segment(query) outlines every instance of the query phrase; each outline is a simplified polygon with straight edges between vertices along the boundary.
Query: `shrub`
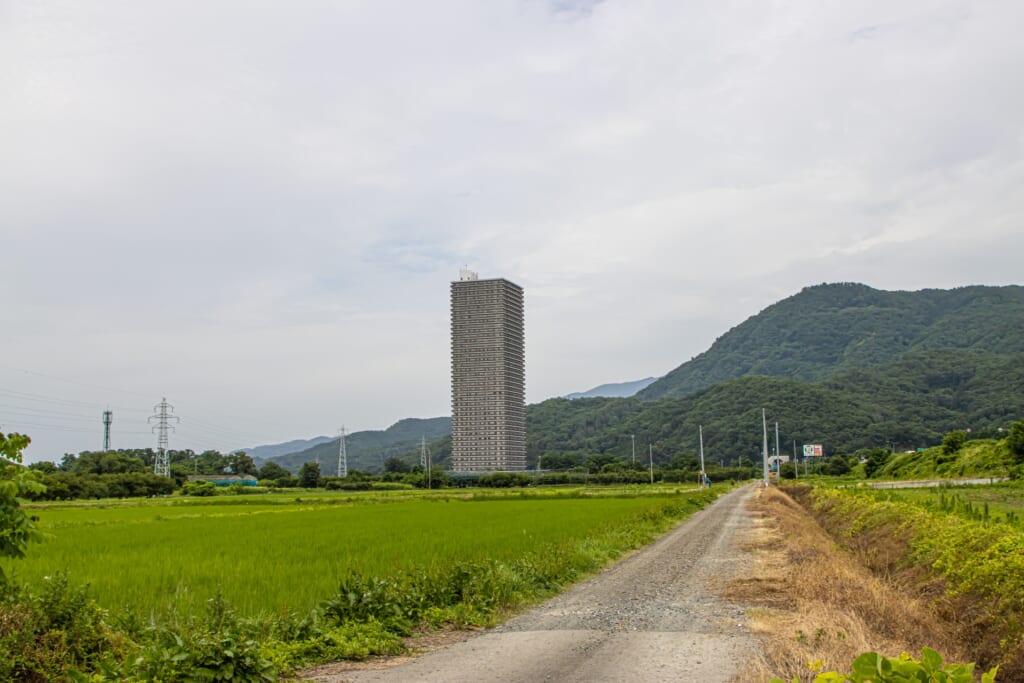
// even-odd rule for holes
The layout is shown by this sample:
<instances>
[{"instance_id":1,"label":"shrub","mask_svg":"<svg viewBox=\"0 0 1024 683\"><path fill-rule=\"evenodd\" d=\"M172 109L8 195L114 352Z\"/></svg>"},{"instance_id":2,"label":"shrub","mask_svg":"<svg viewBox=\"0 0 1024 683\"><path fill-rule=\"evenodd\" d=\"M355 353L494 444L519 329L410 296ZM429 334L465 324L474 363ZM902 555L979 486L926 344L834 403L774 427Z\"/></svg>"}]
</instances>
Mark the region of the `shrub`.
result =
<instances>
[{"instance_id":1,"label":"shrub","mask_svg":"<svg viewBox=\"0 0 1024 683\"><path fill-rule=\"evenodd\" d=\"M1016 421L1011 427L1008 435L1005 440L1007 445L1017 464L1024 464L1024 421Z\"/></svg>"},{"instance_id":2,"label":"shrub","mask_svg":"<svg viewBox=\"0 0 1024 683\"><path fill-rule=\"evenodd\" d=\"M948 454L952 454L958 452L965 444L967 440L967 433L963 430L955 430L946 434L943 440L943 453Z\"/></svg>"},{"instance_id":3,"label":"shrub","mask_svg":"<svg viewBox=\"0 0 1024 683\"><path fill-rule=\"evenodd\" d=\"M217 486L211 482L207 481L192 481L184 484L181 490L181 495L196 496L212 496L217 495Z\"/></svg>"},{"instance_id":4,"label":"shrub","mask_svg":"<svg viewBox=\"0 0 1024 683\"><path fill-rule=\"evenodd\" d=\"M70 672L89 667L105 653L122 650L122 643L105 624L106 613L89 597L88 587L71 586L65 573L46 579L40 592L37 596L21 588L10 588L0 602L0 680L61 680Z\"/></svg>"}]
</instances>

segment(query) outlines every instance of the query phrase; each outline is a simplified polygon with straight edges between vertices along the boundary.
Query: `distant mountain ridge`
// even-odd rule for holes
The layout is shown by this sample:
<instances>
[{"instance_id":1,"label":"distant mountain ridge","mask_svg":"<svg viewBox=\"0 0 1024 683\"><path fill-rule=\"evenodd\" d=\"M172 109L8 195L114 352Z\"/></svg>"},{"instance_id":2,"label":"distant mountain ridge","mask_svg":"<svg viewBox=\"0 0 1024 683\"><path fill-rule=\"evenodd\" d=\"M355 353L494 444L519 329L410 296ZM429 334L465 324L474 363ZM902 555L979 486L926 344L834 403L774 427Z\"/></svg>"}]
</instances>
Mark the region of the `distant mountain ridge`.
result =
<instances>
[{"instance_id":1,"label":"distant mountain ridge","mask_svg":"<svg viewBox=\"0 0 1024 683\"><path fill-rule=\"evenodd\" d=\"M669 397L651 401L637 399L551 399L527 408L527 439L529 460L546 453L613 454L628 460L634 435L640 452L650 449L656 464L680 453L696 455L698 444L698 428L702 426L706 455L716 461L735 462L739 456L758 462L762 443L761 409L767 409L770 450L774 450L773 423L779 422L781 452L785 455L805 443L823 443L826 453L851 452L859 448L895 446L897 450L936 445L947 431L970 428L977 434L993 434L1024 417L1024 353L996 354L960 349L941 349L911 353L890 364L844 371L814 383L766 376L746 376L721 382L682 397Z\"/></svg>"},{"instance_id":2,"label":"distant mountain ridge","mask_svg":"<svg viewBox=\"0 0 1024 683\"><path fill-rule=\"evenodd\" d=\"M386 458L400 455L417 446L424 437L428 441L448 435L451 431L451 417L438 417L429 419L407 418L399 421L384 430L371 430L356 432L346 435L346 458L349 469L380 472ZM269 458L294 474L304 463L319 460L322 474L331 475L336 474L340 443L340 438L336 437L303 450Z\"/></svg>"},{"instance_id":3,"label":"distant mountain ridge","mask_svg":"<svg viewBox=\"0 0 1024 683\"><path fill-rule=\"evenodd\" d=\"M275 457L301 451L331 440L331 437L324 436L320 436L309 439L299 439L277 444L256 446L249 448L238 449L234 452L240 451L244 452L255 461L265 461Z\"/></svg>"},{"instance_id":4,"label":"distant mountain ridge","mask_svg":"<svg viewBox=\"0 0 1024 683\"><path fill-rule=\"evenodd\" d=\"M814 382L838 372L895 362L905 353L946 348L966 349L994 353L1015 353L1024 351L1024 286L970 286L950 290L884 291L853 282L812 286L770 306L722 335L708 350L676 368L637 394L639 398L648 400L685 395L739 377L759 375Z\"/></svg>"},{"instance_id":5,"label":"distant mountain ridge","mask_svg":"<svg viewBox=\"0 0 1024 683\"><path fill-rule=\"evenodd\" d=\"M569 399L604 397L619 397L623 398L630 397L660 379L656 377L649 377L644 379L619 383L610 383L601 385L584 392L574 392L563 397Z\"/></svg>"}]
</instances>

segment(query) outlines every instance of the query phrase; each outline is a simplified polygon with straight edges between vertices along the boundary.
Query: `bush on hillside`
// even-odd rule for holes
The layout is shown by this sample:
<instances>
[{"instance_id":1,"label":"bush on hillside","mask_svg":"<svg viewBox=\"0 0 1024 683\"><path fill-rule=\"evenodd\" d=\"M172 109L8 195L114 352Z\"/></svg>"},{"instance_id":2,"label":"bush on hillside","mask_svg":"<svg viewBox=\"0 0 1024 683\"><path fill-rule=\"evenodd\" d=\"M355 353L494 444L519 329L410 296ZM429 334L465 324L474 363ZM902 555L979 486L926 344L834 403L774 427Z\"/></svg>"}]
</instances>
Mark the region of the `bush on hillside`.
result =
<instances>
[{"instance_id":1,"label":"bush on hillside","mask_svg":"<svg viewBox=\"0 0 1024 683\"><path fill-rule=\"evenodd\" d=\"M966 444L967 438L967 432L963 430L955 430L947 433L943 440L943 453L950 454L958 452Z\"/></svg>"},{"instance_id":2,"label":"bush on hillside","mask_svg":"<svg viewBox=\"0 0 1024 683\"><path fill-rule=\"evenodd\" d=\"M1008 435L1006 438L1006 443L1010 451L1014 457L1014 461L1019 464L1024 463L1024 421L1016 421L1011 427Z\"/></svg>"}]
</instances>

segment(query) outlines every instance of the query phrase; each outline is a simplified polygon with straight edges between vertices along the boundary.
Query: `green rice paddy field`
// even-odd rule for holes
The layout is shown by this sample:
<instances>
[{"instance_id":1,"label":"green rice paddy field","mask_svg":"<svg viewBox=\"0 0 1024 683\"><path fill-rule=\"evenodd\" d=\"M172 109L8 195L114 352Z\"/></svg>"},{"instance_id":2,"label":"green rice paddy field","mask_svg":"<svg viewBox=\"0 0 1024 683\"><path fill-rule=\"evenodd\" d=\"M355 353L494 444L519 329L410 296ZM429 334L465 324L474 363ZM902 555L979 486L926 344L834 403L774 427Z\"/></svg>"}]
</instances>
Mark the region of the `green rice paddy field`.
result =
<instances>
[{"instance_id":1,"label":"green rice paddy field","mask_svg":"<svg viewBox=\"0 0 1024 683\"><path fill-rule=\"evenodd\" d=\"M879 500L891 500L911 503L935 510L939 510L960 515L970 519L982 519L1020 526L1024 517L1024 487L1018 481L982 485L946 486L922 488L880 489L873 491L873 496Z\"/></svg>"},{"instance_id":2,"label":"green rice paddy field","mask_svg":"<svg viewBox=\"0 0 1024 683\"><path fill-rule=\"evenodd\" d=\"M700 506L689 502L708 495L668 487L642 494L632 489L522 492L351 494L225 496L202 499L173 498L125 503L49 504L30 506L50 539L29 549L28 557L3 564L31 586L64 571L74 583L90 583L92 594L103 608L157 617L201 612L207 600L218 592L241 614L254 616L308 610L337 591L340 578L352 572L370 579L417 570L444 571L459 562L509 562L528 557L535 562L569 553L601 538L609 557L651 539L630 537L634 523L674 507L668 517L678 519Z\"/></svg>"}]
</instances>

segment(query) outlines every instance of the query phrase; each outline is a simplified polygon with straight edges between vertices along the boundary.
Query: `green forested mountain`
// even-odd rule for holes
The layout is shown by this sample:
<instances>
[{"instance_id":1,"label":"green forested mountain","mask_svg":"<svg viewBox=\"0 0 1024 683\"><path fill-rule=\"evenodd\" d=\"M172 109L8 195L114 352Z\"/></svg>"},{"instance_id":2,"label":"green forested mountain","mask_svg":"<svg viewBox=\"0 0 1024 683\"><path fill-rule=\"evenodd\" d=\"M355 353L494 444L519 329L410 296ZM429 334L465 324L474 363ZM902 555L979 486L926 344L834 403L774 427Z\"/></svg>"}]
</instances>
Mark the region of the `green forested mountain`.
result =
<instances>
[{"instance_id":1,"label":"green forested mountain","mask_svg":"<svg viewBox=\"0 0 1024 683\"><path fill-rule=\"evenodd\" d=\"M774 448L774 422L779 422L780 451L785 455L805 443L822 443L827 453L893 445L898 451L939 444L947 431L972 428L974 434L989 433L1024 417L1024 287L972 287L914 292L885 292L856 283L813 286L768 308L722 336L705 352L631 398L553 399L527 407L527 449L531 468L543 454L612 454L630 461L635 436L637 459L646 463L649 443L656 463L697 454L698 425L704 425L706 455L712 460L734 463L741 458L758 459L762 445L761 408L767 409L770 445ZM451 453L449 436L432 444L437 462Z\"/></svg>"},{"instance_id":2,"label":"green forested mountain","mask_svg":"<svg viewBox=\"0 0 1024 683\"><path fill-rule=\"evenodd\" d=\"M744 376L764 375L812 382L843 371L890 363L911 352L950 348L1005 354L1024 352L1024 286L995 287L974 286L948 290L925 290L914 292L881 291L860 284L844 283L812 286L769 307L724 334L707 351L685 363L639 393L637 397L648 400L684 396L714 384Z\"/></svg>"},{"instance_id":3,"label":"green forested mountain","mask_svg":"<svg viewBox=\"0 0 1024 683\"><path fill-rule=\"evenodd\" d=\"M355 432L346 436L346 455L349 469L355 469L377 472L381 471L384 460L390 457L399 455L416 447L424 437L429 441L450 433L452 420L448 417L425 419L410 418L401 420L384 431L376 430ZM321 471L325 476L336 473L340 440L336 438L299 452L270 458L294 474L306 462L320 460Z\"/></svg>"},{"instance_id":4,"label":"green forested mountain","mask_svg":"<svg viewBox=\"0 0 1024 683\"><path fill-rule=\"evenodd\" d=\"M554 399L527 407L528 449L531 461L545 453L611 453L628 460L632 457L630 435L635 434L638 458L646 462L650 442L656 462L664 462L679 454L696 455L698 446L698 425L703 425L706 455L715 461L758 457L762 445L761 408L767 409L770 447L774 448L774 422L779 423L781 453L790 455L794 444L822 443L828 453L892 444L899 450L935 445L947 431L970 428L977 433L990 432L1024 417L1024 353L1000 355L954 349L913 352L888 365L846 371L815 383L775 377L749 376L729 380L684 396L647 401L636 399Z\"/></svg>"}]
</instances>

